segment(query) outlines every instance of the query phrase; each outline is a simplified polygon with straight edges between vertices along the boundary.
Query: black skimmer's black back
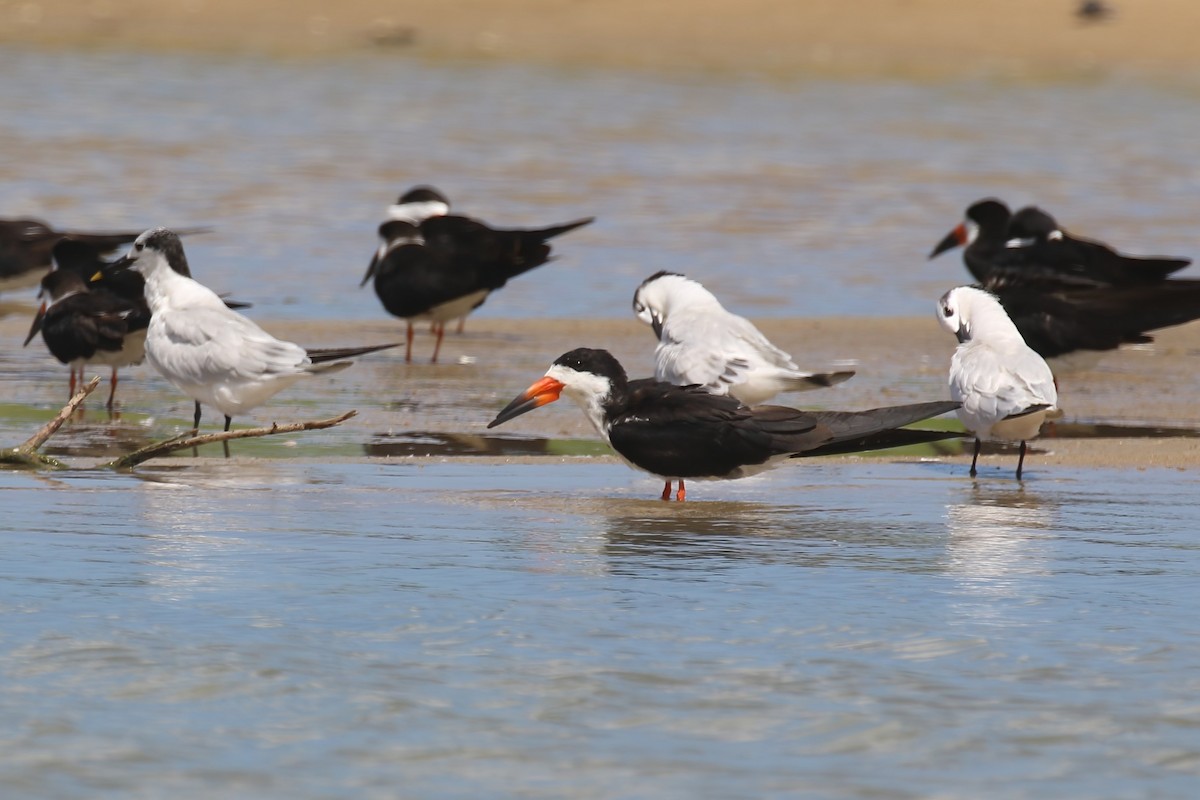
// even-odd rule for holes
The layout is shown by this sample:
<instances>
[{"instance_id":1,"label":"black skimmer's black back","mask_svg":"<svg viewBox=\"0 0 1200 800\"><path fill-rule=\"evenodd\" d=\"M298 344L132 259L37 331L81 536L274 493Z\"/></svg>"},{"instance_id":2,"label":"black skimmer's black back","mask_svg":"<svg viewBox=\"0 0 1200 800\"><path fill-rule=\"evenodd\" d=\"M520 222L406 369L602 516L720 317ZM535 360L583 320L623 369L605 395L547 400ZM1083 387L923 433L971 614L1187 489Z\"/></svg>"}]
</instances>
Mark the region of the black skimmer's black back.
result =
<instances>
[{"instance_id":1,"label":"black skimmer's black back","mask_svg":"<svg viewBox=\"0 0 1200 800\"><path fill-rule=\"evenodd\" d=\"M995 294L1030 347L1047 359L1060 357L1075 351L1107 351L1127 344L1152 342L1151 332L1200 318L1200 280L1167 280L1167 276L1191 263L1181 258L1125 256L1098 242L1071 237L1061 230L1052 216L1038 207L1026 207L1013 214L1003 202L990 197L969 206L965 221L939 242L929 258L964 244L964 263L980 287Z\"/></svg>"},{"instance_id":2,"label":"black skimmer's black back","mask_svg":"<svg viewBox=\"0 0 1200 800\"><path fill-rule=\"evenodd\" d=\"M122 232L94 233L56 230L41 220L29 218L0 219L0 292L36 286L45 272L51 268L53 248L57 242L65 237L69 237L89 248L97 258L133 241L141 232Z\"/></svg>"},{"instance_id":3,"label":"black skimmer's black back","mask_svg":"<svg viewBox=\"0 0 1200 800\"><path fill-rule=\"evenodd\" d=\"M466 316L509 280L551 260L549 240L594 221L591 217L541 229L494 229L470 217L433 212L450 207L442 195L429 187L421 187L400 197L401 202L389 209L389 219L380 226L379 234L383 242L372 259L361 285L374 278L374 288L387 311L407 321L406 361L410 361L414 320L427 319L433 322L437 340L432 361L436 362L447 321Z\"/></svg>"},{"instance_id":4,"label":"black skimmer's black back","mask_svg":"<svg viewBox=\"0 0 1200 800\"><path fill-rule=\"evenodd\" d=\"M682 387L652 379L628 380L620 363L607 351L579 348L557 358L544 377L515 398L488 424L490 428L567 395L580 406L596 430L628 464L666 480L662 499L669 499L672 481L679 481L677 500L685 499L684 479L737 479L768 469L789 458L856 452L954 438L960 433L898 429L902 426L957 409L958 403L946 401L883 408L860 412L806 411L777 406L747 407L731 396L711 394L698 386Z\"/></svg>"},{"instance_id":5,"label":"black skimmer's black back","mask_svg":"<svg viewBox=\"0 0 1200 800\"><path fill-rule=\"evenodd\" d=\"M1036 206L1029 206L1015 212L1008 225L1006 247L992 261L991 278L995 281L1029 281L1069 288L1086 288L1143 285L1163 282L1172 274L1188 266L1191 259L1160 256L1132 256L1119 253L1104 243L1072 236L1061 228L1053 216Z\"/></svg>"},{"instance_id":6,"label":"black skimmer's black back","mask_svg":"<svg viewBox=\"0 0 1200 800\"><path fill-rule=\"evenodd\" d=\"M84 365L88 363L104 364L112 368L111 388L107 405L110 410L114 402L118 368L140 363L144 356L145 329L150 318L144 299L130 300L102 288L91 290L87 279L71 269L56 269L43 276L41 294L43 301L24 344L28 344L39 331L52 355L70 368L70 394L75 392L77 370L81 382Z\"/></svg>"}]
</instances>

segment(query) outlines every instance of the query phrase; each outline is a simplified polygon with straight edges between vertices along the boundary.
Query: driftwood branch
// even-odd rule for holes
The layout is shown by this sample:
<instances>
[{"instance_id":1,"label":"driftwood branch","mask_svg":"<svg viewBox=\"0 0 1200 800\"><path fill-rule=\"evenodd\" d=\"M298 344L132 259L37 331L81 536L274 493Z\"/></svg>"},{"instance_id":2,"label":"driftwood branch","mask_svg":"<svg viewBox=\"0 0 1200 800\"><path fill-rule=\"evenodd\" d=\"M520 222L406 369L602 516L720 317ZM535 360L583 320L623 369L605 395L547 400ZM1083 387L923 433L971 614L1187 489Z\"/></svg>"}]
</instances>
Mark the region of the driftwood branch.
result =
<instances>
[{"instance_id":1,"label":"driftwood branch","mask_svg":"<svg viewBox=\"0 0 1200 800\"><path fill-rule=\"evenodd\" d=\"M286 433L323 429L335 426L356 415L356 411L352 410L334 418L314 421L282 424L274 423L270 427L265 427L207 434L197 434L193 431L159 442L147 446L100 466L101 468L118 469L127 469L153 458L169 454L176 451L235 439L254 438Z\"/></svg>"},{"instance_id":2,"label":"driftwood branch","mask_svg":"<svg viewBox=\"0 0 1200 800\"><path fill-rule=\"evenodd\" d=\"M99 376L93 378L78 391L53 419L48 422L31 437L16 447L0 451L0 464L14 466L63 468L62 464L56 460L40 454L35 451L60 429L66 420L70 418L82 403L96 388L100 382Z\"/></svg>"}]
</instances>

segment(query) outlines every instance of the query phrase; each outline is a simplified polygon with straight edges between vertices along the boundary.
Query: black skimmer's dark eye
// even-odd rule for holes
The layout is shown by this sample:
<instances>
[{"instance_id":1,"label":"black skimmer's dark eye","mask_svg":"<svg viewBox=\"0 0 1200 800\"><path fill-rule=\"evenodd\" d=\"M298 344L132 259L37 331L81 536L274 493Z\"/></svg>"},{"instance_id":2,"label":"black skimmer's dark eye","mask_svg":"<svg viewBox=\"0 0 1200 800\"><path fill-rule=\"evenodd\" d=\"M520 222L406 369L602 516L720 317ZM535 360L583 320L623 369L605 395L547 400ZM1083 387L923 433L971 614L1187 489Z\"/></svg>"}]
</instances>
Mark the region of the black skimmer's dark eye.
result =
<instances>
[{"instance_id":1,"label":"black skimmer's dark eye","mask_svg":"<svg viewBox=\"0 0 1200 800\"><path fill-rule=\"evenodd\" d=\"M943 305L942 310L943 315L948 318L953 316L953 310L947 305Z\"/></svg>"},{"instance_id":2,"label":"black skimmer's dark eye","mask_svg":"<svg viewBox=\"0 0 1200 800\"><path fill-rule=\"evenodd\" d=\"M645 307L642 303L635 301L633 305L633 309L636 314L640 314L645 311Z\"/></svg>"},{"instance_id":3,"label":"black skimmer's dark eye","mask_svg":"<svg viewBox=\"0 0 1200 800\"><path fill-rule=\"evenodd\" d=\"M134 247L135 250L141 252L144 248L144 243L142 242L135 242Z\"/></svg>"}]
</instances>

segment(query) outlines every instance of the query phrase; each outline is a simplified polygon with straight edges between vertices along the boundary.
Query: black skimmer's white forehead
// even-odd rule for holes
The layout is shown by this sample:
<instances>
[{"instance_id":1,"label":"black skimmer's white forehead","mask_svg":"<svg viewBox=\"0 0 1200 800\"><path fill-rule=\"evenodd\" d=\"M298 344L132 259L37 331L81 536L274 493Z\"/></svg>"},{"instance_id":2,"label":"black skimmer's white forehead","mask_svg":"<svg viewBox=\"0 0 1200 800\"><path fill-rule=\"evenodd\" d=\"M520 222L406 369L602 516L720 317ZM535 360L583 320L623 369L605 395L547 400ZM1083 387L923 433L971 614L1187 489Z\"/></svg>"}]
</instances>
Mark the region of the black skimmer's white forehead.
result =
<instances>
[{"instance_id":1,"label":"black skimmer's white forehead","mask_svg":"<svg viewBox=\"0 0 1200 800\"><path fill-rule=\"evenodd\" d=\"M410 361L415 320L430 320L437 338L432 359L436 363L447 321L463 318L509 280L552 259L549 240L594 221L591 217L542 229L495 229L470 217L447 214L448 206L441 213L429 215L407 213L393 214L378 228L382 243L372 258L362 284L373 278L375 291L388 313L406 320L406 361ZM441 195L427 186L403 195L400 199L413 198L414 203L438 203Z\"/></svg>"},{"instance_id":2,"label":"black skimmer's white forehead","mask_svg":"<svg viewBox=\"0 0 1200 800\"><path fill-rule=\"evenodd\" d=\"M677 273L660 272L643 281L634 294L633 309L638 319L650 325L658 341L655 353L656 379L679 385L699 384L713 394L730 394L750 406L765 402L781 392L802 391L831 386L853 377L854 371L815 373L801 370L788 353L772 344L750 321L726 310L716 297L700 283Z\"/></svg>"},{"instance_id":3,"label":"black skimmer's white forehead","mask_svg":"<svg viewBox=\"0 0 1200 800\"><path fill-rule=\"evenodd\" d=\"M938 317L944 327L956 334L959 344L951 361L949 379L951 397L962 404L957 413L964 426L975 435L975 450L969 474L974 478L982 439L996 439L1021 442L1016 477L1021 479L1027 440L1036 437L1048 413L1056 409L1057 390L1052 372L1044 359L1028 346L996 297L983 290L968 286L955 288L938 300Z\"/></svg>"},{"instance_id":4,"label":"black skimmer's white forehead","mask_svg":"<svg viewBox=\"0 0 1200 800\"><path fill-rule=\"evenodd\" d=\"M935 247L928 256L931 259L950 249L961 246L971 247L979 241L989 245L1003 240L1011 214L1007 205L995 198L986 198L970 205L966 211L964 221L949 232Z\"/></svg>"},{"instance_id":5,"label":"black skimmer's white forehead","mask_svg":"<svg viewBox=\"0 0 1200 800\"><path fill-rule=\"evenodd\" d=\"M685 479L737 479L769 469L788 458L877 449L953 437L958 434L897 428L958 408L955 402L936 402L854 412L808 412L776 406L747 407L730 396L713 395L696 386L681 387L651 379L629 380L618 360L605 350L578 348L557 358L544 375L502 409L488 427L496 426L566 396L579 405L595 429L627 464L667 481L661 498L669 500L672 481L679 481L678 500L685 499Z\"/></svg>"},{"instance_id":6,"label":"black skimmer's white forehead","mask_svg":"<svg viewBox=\"0 0 1200 800\"><path fill-rule=\"evenodd\" d=\"M1006 232L1008 239L1005 245L1011 248L1025 246L1036 243L1061 239L1063 234L1053 216L1037 206L1026 206L1014 213L1009 221Z\"/></svg>"},{"instance_id":7,"label":"black skimmer's white forehead","mask_svg":"<svg viewBox=\"0 0 1200 800\"><path fill-rule=\"evenodd\" d=\"M1187 259L1124 256L1101 243L1069 236L1050 213L1032 205L1012 214L1001 201L989 198L968 208L968 220L979 232L963 252L964 263L981 288L993 292L1029 346L1045 358L1060 358L1080 351L1103 352L1126 344L1151 342L1150 332L1200 318L1200 281L1166 280L1167 276L1191 263ZM968 239L966 223L941 242L933 255Z\"/></svg>"},{"instance_id":8,"label":"black skimmer's white forehead","mask_svg":"<svg viewBox=\"0 0 1200 800\"><path fill-rule=\"evenodd\" d=\"M388 207L387 214L387 219L402 220L417 224L431 217L448 215L451 208L450 201L440 192L432 186L423 185L412 188L401 195L395 204Z\"/></svg>"}]
</instances>

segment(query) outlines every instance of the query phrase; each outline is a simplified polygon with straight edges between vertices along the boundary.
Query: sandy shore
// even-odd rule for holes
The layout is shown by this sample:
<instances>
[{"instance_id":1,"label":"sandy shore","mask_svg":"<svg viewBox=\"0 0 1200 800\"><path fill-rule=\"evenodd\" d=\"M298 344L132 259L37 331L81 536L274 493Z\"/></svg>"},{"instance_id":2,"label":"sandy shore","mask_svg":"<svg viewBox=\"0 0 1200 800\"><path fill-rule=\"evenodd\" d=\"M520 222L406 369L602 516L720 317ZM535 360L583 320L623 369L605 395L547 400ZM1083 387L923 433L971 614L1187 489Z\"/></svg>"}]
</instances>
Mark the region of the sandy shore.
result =
<instances>
[{"instance_id":1,"label":"sandy shore","mask_svg":"<svg viewBox=\"0 0 1200 800\"><path fill-rule=\"evenodd\" d=\"M338 433L319 434L359 443L383 431L417 431L480 435L499 408L534 381L560 353L577 346L603 347L615 353L635 378L652 372L652 333L634 320L504 320L472 319L464 336L447 336L440 365L427 364L433 340L424 332L416 340L417 363L404 365L402 350L370 355L335 379L315 380L280 395L241 424L317 418L355 408L360 416ZM800 357L805 366L823 368L854 358L857 376L832 389L780 397L783 403L807 407L854 409L946 398L946 371L955 342L930 318L858 318L850 319L763 320L760 325L772 340ZM1091 370L1060 374L1062 425L1077 422L1200 429L1200 407L1194 401L1200 388L1195 362L1200 349L1200 323L1161 332L1154 346L1110 353ZM1036 463L1089 467L1200 467L1200 438L1173 437L1044 438L1036 443ZM36 342L27 348L10 348L0 360L0 381L6 388L10 408L33 407L47 414L65 401L65 372ZM144 366L126 371L120 394L126 412L180 419L190 415L191 404ZM322 344L394 340L402 328L386 321L346 322L315 324L263 323L274 334L297 341ZM491 433L530 435L549 438L597 438L577 409L565 401L514 420ZM29 320L14 303L0 322L0 341L21 341ZM33 422L9 419L5 440L35 426ZM166 434L158 428L141 433Z\"/></svg>"},{"instance_id":2,"label":"sandy shore","mask_svg":"<svg viewBox=\"0 0 1200 800\"><path fill-rule=\"evenodd\" d=\"M1115 12L1102 22L1084 22L1074 14L1078 0L856 0L723 0L347 0L337 3L308 0L245 2L238 0L12 0L0 3L0 44L214 52L258 52L291 57L354 52L397 52L422 58L518 61L564 67L610 66L657 70L743 72L787 77L806 74L923 77L981 74L1026 77L1092 76L1126 71L1184 79L1200 71L1200 50L1193 41L1200 26L1200 4L1187 0L1110 0Z\"/></svg>"}]
</instances>

